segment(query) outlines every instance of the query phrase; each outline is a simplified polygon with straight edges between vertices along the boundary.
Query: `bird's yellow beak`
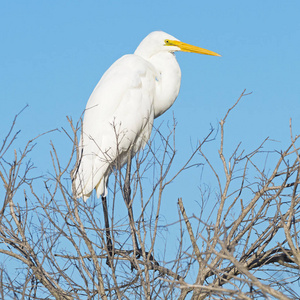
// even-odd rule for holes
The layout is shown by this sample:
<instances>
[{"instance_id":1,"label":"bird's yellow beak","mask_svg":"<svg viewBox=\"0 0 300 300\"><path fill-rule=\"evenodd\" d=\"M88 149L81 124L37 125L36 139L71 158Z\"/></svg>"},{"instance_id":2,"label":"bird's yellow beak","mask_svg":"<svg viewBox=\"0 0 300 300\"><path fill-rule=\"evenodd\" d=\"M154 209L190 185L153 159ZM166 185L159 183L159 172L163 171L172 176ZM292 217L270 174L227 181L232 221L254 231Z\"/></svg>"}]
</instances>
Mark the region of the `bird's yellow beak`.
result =
<instances>
[{"instance_id":1,"label":"bird's yellow beak","mask_svg":"<svg viewBox=\"0 0 300 300\"><path fill-rule=\"evenodd\" d=\"M221 56L221 55L215 52L202 48L188 44L185 43L180 41L174 40L165 40L165 45L168 46L175 46L179 47L181 51L188 52L190 52L202 54L216 56Z\"/></svg>"}]
</instances>

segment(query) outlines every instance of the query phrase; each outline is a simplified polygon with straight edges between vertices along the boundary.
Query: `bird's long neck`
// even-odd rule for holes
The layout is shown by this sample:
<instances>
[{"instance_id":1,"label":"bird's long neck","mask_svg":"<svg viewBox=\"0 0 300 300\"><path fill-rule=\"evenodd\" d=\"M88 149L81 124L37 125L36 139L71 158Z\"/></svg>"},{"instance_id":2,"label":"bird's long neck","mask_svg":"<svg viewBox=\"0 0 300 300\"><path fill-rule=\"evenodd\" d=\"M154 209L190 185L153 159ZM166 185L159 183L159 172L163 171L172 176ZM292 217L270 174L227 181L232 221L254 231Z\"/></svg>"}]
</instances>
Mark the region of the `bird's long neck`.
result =
<instances>
[{"instance_id":1,"label":"bird's long neck","mask_svg":"<svg viewBox=\"0 0 300 300\"><path fill-rule=\"evenodd\" d=\"M174 54L169 52L162 52L158 54L153 56L149 60L157 71L156 79L156 96L154 100L154 113L156 118L162 114L172 106L178 95L180 87L181 77L181 71L178 63Z\"/></svg>"}]
</instances>

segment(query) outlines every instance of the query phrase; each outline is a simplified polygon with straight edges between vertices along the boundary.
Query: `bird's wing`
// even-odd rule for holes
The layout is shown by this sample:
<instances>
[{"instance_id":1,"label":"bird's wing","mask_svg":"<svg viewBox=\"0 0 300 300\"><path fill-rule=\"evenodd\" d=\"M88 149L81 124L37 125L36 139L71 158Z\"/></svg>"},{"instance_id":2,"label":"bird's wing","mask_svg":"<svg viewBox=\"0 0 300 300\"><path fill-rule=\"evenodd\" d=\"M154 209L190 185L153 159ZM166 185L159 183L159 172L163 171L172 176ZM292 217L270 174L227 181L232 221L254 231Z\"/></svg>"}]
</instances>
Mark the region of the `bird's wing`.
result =
<instances>
[{"instance_id":1,"label":"bird's wing","mask_svg":"<svg viewBox=\"0 0 300 300\"><path fill-rule=\"evenodd\" d=\"M79 150L81 155L80 161L75 180L75 185L78 197L88 197L94 188L101 183L102 188L97 189L97 194L101 194L106 192L106 182L107 178L111 172L111 166L118 158L121 165L125 164L126 158L126 154L131 146L136 151L147 142L150 137L154 115L153 106L153 102L155 94L155 71L150 63L135 55L126 55L121 58L112 65L106 72L101 79L91 95L86 107Z\"/></svg>"}]
</instances>

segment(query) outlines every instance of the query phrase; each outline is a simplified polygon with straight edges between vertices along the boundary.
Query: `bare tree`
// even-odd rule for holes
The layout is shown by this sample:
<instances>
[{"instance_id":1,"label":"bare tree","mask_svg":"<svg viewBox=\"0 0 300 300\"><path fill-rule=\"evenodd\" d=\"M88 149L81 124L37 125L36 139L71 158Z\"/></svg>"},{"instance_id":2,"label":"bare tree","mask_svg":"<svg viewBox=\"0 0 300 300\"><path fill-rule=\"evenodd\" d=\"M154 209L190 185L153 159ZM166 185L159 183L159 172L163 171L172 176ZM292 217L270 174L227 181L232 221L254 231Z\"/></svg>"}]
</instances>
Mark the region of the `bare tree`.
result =
<instances>
[{"instance_id":1,"label":"bare tree","mask_svg":"<svg viewBox=\"0 0 300 300\"><path fill-rule=\"evenodd\" d=\"M108 199L109 222L112 247L108 245L101 202L93 196L87 203L74 198L72 191L72 173L76 169L79 122L76 126L69 118L70 129L64 131L71 150L69 160L63 163L53 143L51 154L54 174L33 177L33 164L29 157L39 137L31 139L22 151L11 150L18 134L15 130L17 116L9 132L4 139L0 151L0 177L4 186L3 205L0 215L0 294L2 299L229 299L295 299L300 297L298 291L300 259L298 238L299 230L299 198L297 189L299 182L299 157L298 136L294 136L291 128L291 142L283 151L267 151L268 138L248 153L239 144L227 159L225 152L225 126L231 111L245 95L245 90L238 100L221 121L219 133L215 134L213 128L187 158L185 163L176 171L172 167L176 154L176 122L170 127L156 129L147 147L132 159L131 168L120 169L116 164L110 179ZM192 212L185 208L185 204L189 199L178 199L178 218L174 224L161 216L161 204L164 198L166 187L184 172L195 165L215 180L217 189L202 182L197 203ZM166 228L176 233L177 249L171 253L166 250L168 242L165 232ZM219 160L211 160L204 151L208 143L220 143L215 149ZM133 207L134 217L132 223L124 209ZM123 192L126 184L130 187L131 193ZM136 241L141 250L136 252Z\"/></svg>"}]
</instances>

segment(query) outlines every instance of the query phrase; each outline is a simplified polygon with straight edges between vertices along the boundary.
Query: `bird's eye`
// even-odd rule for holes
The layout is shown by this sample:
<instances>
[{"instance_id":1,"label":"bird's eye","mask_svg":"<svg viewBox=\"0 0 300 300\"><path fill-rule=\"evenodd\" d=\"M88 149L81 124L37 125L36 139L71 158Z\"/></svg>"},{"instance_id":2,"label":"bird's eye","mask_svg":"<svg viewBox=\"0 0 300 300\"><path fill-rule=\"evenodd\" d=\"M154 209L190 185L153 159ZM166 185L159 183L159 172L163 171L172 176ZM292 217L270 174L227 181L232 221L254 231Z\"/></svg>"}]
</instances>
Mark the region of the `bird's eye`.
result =
<instances>
[{"instance_id":1,"label":"bird's eye","mask_svg":"<svg viewBox=\"0 0 300 300\"><path fill-rule=\"evenodd\" d=\"M165 42L166 45L170 44L170 41L166 39Z\"/></svg>"}]
</instances>

